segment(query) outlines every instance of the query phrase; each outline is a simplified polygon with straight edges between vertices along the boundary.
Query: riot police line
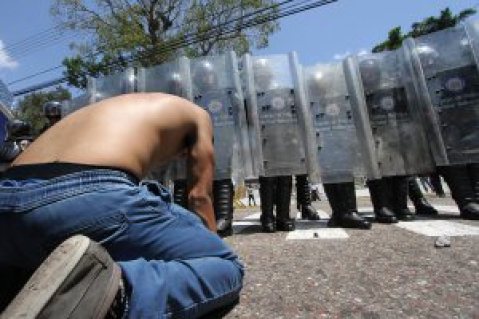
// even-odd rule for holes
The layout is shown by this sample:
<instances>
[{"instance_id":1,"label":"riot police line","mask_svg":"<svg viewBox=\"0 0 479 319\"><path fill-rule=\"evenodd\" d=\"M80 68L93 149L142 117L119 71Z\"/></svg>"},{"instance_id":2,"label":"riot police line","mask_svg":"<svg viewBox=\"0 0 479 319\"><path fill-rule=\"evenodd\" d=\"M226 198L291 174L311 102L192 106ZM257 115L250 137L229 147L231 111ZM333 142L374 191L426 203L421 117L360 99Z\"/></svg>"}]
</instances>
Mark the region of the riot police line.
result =
<instances>
[{"instance_id":1,"label":"riot police line","mask_svg":"<svg viewBox=\"0 0 479 319\"><path fill-rule=\"evenodd\" d=\"M309 183L321 181L333 211L328 225L367 229L371 228L371 220L388 223L416 218L407 205L408 192L416 208L416 214L436 215L437 211L426 201L413 177L439 172L444 178L463 218L479 220L479 22L469 22L459 26L405 41L402 47L393 51L352 56L338 62L302 67L295 53L263 56L245 55L239 59L234 52L192 59L181 57L171 62L147 68L128 68L123 72L100 78L89 78L86 94L62 104L61 111L63 117L79 108L112 96L134 92L161 92L177 95L192 101L209 112L214 127L215 171L213 198L219 233L226 236L232 233L234 182L260 181L261 221L264 232L295 229L294 214L290 210L293 175L295 179L302 218L316 220L320 217L311 204ZM151 174L153 178L174 183L174 201L186 207L186 174L184 162L178 161ZM358 213L354 180L366 177L375 215L365 216ZM52 102L46 109L59 107ZM5 122L11 122L7 115Z\"/></svg>"}]
</instances>

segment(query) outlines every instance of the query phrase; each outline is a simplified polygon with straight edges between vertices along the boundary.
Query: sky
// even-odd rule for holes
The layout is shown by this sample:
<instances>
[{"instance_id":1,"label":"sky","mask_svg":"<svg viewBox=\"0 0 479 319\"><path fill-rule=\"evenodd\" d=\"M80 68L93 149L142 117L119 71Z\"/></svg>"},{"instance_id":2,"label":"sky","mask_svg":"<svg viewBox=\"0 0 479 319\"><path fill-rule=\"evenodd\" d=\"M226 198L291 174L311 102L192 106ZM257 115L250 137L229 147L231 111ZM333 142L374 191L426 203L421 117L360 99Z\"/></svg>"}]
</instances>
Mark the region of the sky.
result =
<instances>
[{"instance_id":1,"label":"sky","mask_svg":"<svg viewBox=\"0 0 479 319\"><path fill-rule=\"evenodd\" d=\"M479 8L479 0L338 0L337 2L294 15L280 20L280 30L270 37L269 47L261 50L253 50L253 54L262 55L285 53L296 50L301 64L308 65L338 61L345 56L367 50L386 39L388 31L393 27L401 26L404 31L409 31L411 24L432 15L437 16L444 8L449 7L455 14L466 8ZM11 92L61 77L62 68L11 85L8 83L60 65L63 58L73 54L70 48L70 42L82 40L79 36L71 33L44 47L28 52L19 42L55 26L58 22L49 13L52 0L0 0L0 80L6 82ZM479 14L472 18L479 19Z\"/></svg>"}]
</instances>

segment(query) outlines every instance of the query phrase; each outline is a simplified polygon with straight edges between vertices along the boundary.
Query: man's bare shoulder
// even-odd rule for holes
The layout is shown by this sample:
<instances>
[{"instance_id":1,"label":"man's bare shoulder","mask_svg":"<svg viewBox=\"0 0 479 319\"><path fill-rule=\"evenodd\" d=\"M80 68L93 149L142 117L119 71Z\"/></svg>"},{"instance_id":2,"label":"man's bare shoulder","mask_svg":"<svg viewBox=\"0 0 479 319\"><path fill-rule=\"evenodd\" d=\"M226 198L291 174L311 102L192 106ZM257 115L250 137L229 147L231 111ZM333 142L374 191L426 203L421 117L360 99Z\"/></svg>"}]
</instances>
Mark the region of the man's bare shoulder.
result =
<instances>
[{"instance_id":1,"label":"man's bare shoulder","mask_svg":"<svg viewBox=\"0 0 479 319\"><path fill-rule=\"evenodd\" d=\"M130 94L126 94L101 101L90 106L91 110L99 109L110 110L117 113L120 108L125 114L130 111L147 115L159 119L167 117L173 117L175 120L182 119L186 121L195 121L199 118L209 118L208 113L198 106L183 98L173 95L162 93L134 93Z\"/></svg>"}]
</instances>

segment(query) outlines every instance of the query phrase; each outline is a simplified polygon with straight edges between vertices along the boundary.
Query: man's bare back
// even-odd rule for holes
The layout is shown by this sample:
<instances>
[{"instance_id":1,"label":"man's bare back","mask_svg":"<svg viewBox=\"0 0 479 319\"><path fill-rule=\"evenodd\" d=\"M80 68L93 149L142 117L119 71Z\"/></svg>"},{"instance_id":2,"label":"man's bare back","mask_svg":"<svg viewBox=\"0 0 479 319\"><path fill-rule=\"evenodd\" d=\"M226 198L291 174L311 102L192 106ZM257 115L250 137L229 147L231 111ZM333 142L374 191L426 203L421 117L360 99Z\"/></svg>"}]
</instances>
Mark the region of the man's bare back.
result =
<instances>
[{"instance_id":1,"label":"man's bare back","mask_svg":"<svg viewBox=\"0 0 479 319\"><path fill-rule=\"evenodd\" d=\"M81 109L64 118L37 138L12 164L13 166L31 164L63 162L115 167L127 170L142 179L154 166L163 165L181 153L187 152L190 184L189 206L207 220L210 229L215 230L213 213L211 205L211 187L213 175L214 160L212 140L212 124L206 111L184 99L166 94L153 93L151 94L130 94L108 99Z\"/></svg>"}]
</instances>

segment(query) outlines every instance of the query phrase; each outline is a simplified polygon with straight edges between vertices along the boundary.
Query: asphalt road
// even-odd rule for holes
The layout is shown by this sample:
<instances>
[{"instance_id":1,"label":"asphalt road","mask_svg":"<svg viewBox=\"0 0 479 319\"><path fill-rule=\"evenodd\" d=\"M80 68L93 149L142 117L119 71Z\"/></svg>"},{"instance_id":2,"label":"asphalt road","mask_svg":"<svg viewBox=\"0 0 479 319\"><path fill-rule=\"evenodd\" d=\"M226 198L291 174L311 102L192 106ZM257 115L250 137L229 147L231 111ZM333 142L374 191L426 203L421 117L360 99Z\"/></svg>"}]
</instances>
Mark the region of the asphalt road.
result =
<instances>
[{"instance_id":1,"label":"asphalt road","mask_svg":"<svg viewBox=\"0 0 479 319\"><path fill-rule=\"evenodd\" d=\"M269 234L262 233L258 221L259 206L235 210L235 234L225 239L240 255L246 266L245 283L239 304L226 318L438 318L479 318L479 221L465 221L459 218L454 202L449 198L437 198L430 195L429 200L441 210L441 216L433 219L422 218L412 222L390 225L374 224L372 230L329 229L325 226L326 220L315 222L298 222L298 230L292 233L280 232ZM435 248L436 239L442 235L448 235L451 247ZM328 201L313 203L325 215L330 212ZM362 197L358 199L359 207L367 211L371 205L368 197Z\"/></svg>"}]
</instances>

